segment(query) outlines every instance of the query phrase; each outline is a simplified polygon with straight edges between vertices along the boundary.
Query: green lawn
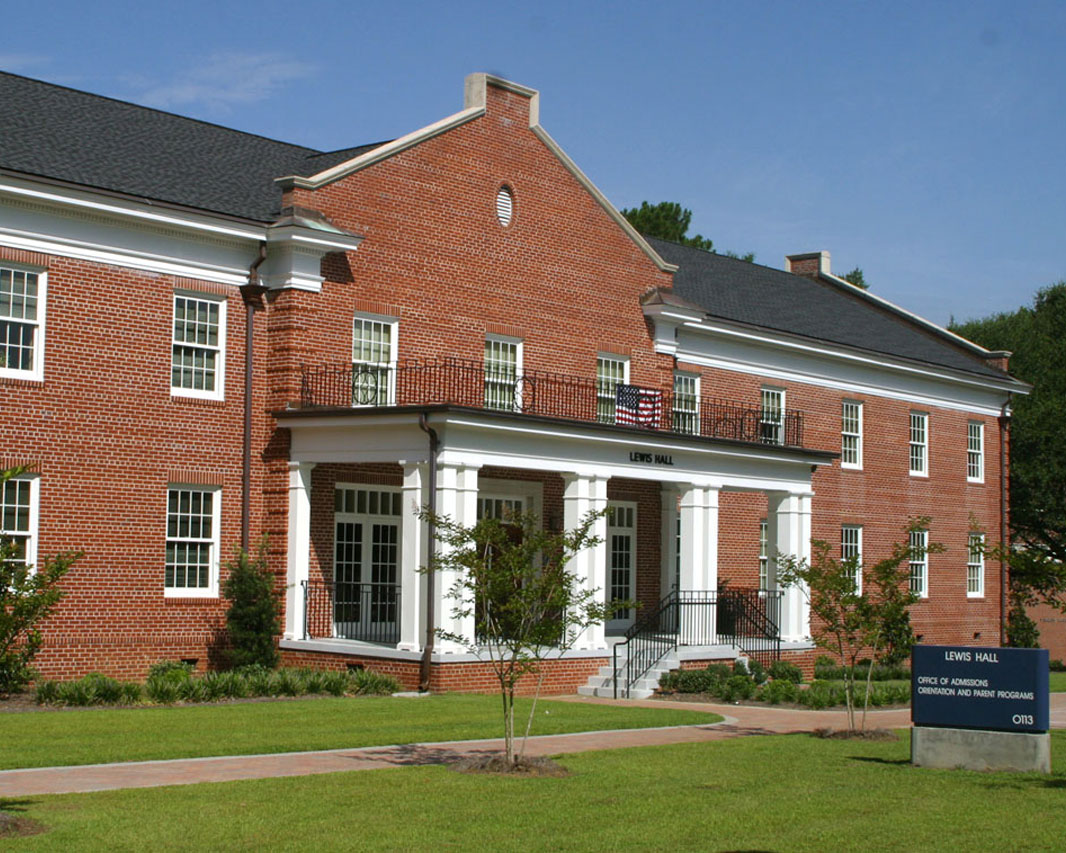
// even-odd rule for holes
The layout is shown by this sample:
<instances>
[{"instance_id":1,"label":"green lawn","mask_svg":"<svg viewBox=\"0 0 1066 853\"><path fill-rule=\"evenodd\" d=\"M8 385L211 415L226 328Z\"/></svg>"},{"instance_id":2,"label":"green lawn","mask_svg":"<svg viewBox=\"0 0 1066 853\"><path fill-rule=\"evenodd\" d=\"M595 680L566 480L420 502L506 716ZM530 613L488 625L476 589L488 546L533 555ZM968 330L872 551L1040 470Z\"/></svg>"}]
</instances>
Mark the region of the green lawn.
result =
<instances>
[{"instance_id":1,"label":"green lawn","mask_svg":"<svg viewBox=\"0 0 1066 853\"><path fill-rule=\"evenodd\" d=\"M440 767L390 769L304 777L8 800L3 805L50 828L46 834L20 840L19 850L143 850L147 849L290 850L589 850L708 851L732 849L790 851L865 850L943 851L1061 850L1065 775L996 774L911 768L908 741L876 743L819 740L802 734L571 755L561 760L573 772L569 778L502 778L460 774ZM1066 754L1066 732L1053 732L1053 752Z\"/></svg>"},{"instance_id":2,"label":"green lawn","mask_svg":"<svg viewBox=\"0 0 1066 853\"><path fill-rule=\"evenodd\" d=\"M0 751L0 769L207 756L268 753L495 737L502 736L500 701L497 696L449 694L422 698L375 697L298 699L286 701L192 706L33 712L0 716L3 747ZM718 721L720 717L693 710L632 708L543 701L538 704L533 734L697 724ZM530 706L522 700L516 708L523 722Z\"/></svg>"},{"instance_id":3,"label":"green lawn","mask_svg":"<svg viewBox=\"0 0 1066 853\"><path fill-rule=\"evenodd\" d=\"M1066 692L1066 672L1050 672L1050 692Z\"/></svg>"}]
</instances>

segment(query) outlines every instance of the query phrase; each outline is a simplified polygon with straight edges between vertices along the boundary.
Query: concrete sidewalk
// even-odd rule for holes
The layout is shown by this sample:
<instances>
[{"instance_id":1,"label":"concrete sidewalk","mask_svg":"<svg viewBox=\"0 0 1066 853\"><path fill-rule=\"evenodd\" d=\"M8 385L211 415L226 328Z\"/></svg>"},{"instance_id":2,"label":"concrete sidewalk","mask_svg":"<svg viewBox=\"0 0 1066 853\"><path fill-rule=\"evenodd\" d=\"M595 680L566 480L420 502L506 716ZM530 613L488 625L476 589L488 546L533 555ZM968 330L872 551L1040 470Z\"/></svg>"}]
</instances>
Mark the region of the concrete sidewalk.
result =
<instances>
[{"instance_id":1,"label":"concrete sidewalk","mask_svg":"<svg viewBox=\"0 0 1066 853\"><path fill-rule=\"evenodd\" d=\"M7 797L175 785L316 774L389 767L439 764L502 751L503 739L416 744L280 754L214 757L0 771L0 796ZM727 718L721 723L660 728L589 732L531 737L526 752L536 756L619 748L719 740L734 737L845 727L846 713L837 711L809 711L768 707L679 702L614 700L569 696L552 699L603 704L623 704L711 711ZM899 728L910 725L910 709L869 712L867 727Z\"/></svg>"}]
</instances>

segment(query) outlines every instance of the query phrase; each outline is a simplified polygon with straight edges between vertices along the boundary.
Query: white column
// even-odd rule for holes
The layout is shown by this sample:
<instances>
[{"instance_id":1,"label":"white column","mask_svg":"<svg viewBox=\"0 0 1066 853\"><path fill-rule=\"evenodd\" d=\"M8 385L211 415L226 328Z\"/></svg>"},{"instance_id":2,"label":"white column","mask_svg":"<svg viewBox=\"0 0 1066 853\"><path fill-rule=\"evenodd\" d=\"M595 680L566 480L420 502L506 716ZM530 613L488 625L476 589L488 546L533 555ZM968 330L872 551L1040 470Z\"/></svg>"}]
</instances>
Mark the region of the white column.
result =
<instances>
[{"instance_id":1,"label":"white column","mask_svg":"<svg viewBox=\"0 0 1066 853\"><path fill-rule=\"evenodd\" d=\"M426 564L426 525L418 518L418 513L426 503L426 463L404 463L403 469L401 536L402 540L400 573L401 583L400 639L397 649L420 651L425 634L424 578L419 569Z\"/></svg>"},{"instance_id":2,"label":"white column","mask_svg":"<svg viewBox=\"0 0 1066 853\"><path fill-rule=\"evenodd\" d=\"M306 639L305 624L305 584L309 579L311 535L311 473L315 463L289 461L287 548L287 579L285 621L285 639Z\"/></svg>"},{"instance_id":3,"label":"white column","mask_svg":"<svg viewBox=\"0 0 1066 853\"><path fill-rule=\"evenodd\" d=\"M679 490L675 484L664 484L661 493L661 542L660 546L661 562L661 576L659 598L665 597L674 587L679 580L676 573L677 561L677 531Z\"/></svg>"},{"instance_id":4,"label":"white column","mask_svg":"<svg viewBox=\"0 0 1066 853\"><path fill-rule=\"evenodd\" d=\"M788 556L809 562L811 554L810 544L811 526L811 494L770 493L768 497L768 543L772 550L771 559L776 589L777 555ZM809 608L806 589L800 585L793 585L785 590L781 606L781 636L784 641L799 641L810 637Z\"/></svg>"},{"instance_id":5,"label":"white column","mask_svg":"<svg viewBox=\"0 0 1066 853\"><path fill-rule=\"evenodd\" d=\"M573 530L588 512L601 512L607 506L607 478L577 473L563 475L564 487L564 529ZM605 515L600 515L593 524L592 533L602 542L575 555L571 564L573 572L584 581L585 589L593 591L595 595L602 597L606 596L607 524ZM604 624L589 626L574 646L581 649L597 649L606 648Z\"/></svg>"},{"instance_id":6,"label":"white column","mask_svg":"<svg viewBox=\"0 0 1066 853\"><path fill-rule=\"evenodd\" d=\"M686 593L697 593L689 596L690 601L705 597L699 594L715 592L718 586L718 550L719 488L685 484L682 488L680 502L681 532L681 574L680 589ZM704 606L692 605L682 607L681 642L692 644L706 644L714 641L716 610L709 604Z\"/></svg>"},{"instance_id":7,"label":"white column","mask_svg":"<svg viewBox=\"0 0 1066 853\"><path fill-rule=\"evenodd\" d=\"M438 469L438 481L437 504L438 514L460 524L472 527L476 522L477 480L479 469L460 465L441 464ZM435 577L435 590L437 625L443 630L474 642L474 619L472 614L458 619L452 614L457 602L450 594L458 576L455 571L439 571ZM465 652L469 644L438 637L435 648L438 652L447 654ZM436 548L439 554L445 553L448 547L446 543L438 541Z\"/></svg>"}]
</instances>

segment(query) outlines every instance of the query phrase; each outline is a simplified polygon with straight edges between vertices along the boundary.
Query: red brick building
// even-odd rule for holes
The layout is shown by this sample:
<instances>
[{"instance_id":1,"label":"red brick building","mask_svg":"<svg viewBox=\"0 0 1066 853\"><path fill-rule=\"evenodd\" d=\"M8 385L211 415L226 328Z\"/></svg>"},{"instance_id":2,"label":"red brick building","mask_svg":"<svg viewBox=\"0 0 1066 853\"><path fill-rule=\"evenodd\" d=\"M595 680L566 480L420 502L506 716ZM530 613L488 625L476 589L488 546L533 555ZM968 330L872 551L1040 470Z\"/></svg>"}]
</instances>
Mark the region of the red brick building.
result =
<instances>
[{"instance_id":1,"label":"red brick building","mask_svg":"<svg viewBox=\"0 0 1066 853\"><path fill-rule=\"evenodd\" d=\"M837 554L883 555L912 516L930 516L927 538L949 548L912 565L915 629L926 641L993 644L1000 642L1000 566L984 564L977 544L999 540L1006 511L1001 410L1025 386L1007 375L1004 355L986 351L831 275L828 253L792 255L782 271L640 236L540 126L538 93L480 73L467 78L463 110L396 141L323 153L11 75L0 81L0 427L2 464L31 466L3 491L3 532L22 543L28 559L76 547L87 552L66 580L67 597L48 625L38 667L50 678L96 670L136 678L163 657L213 664L225 642L220 575L234 548L268 533L272 562L286 587L283 653L289 662L372 666L417 685L421 664L434 687L485 687L486 670L467 649L437 639L425 653L429 597L442 627L470 635L441 594L448 580L419 574L431 544L415 510L433 498L441 512L461 521L532 508L550 527L569 527L588 510L609 509L597 526L604 543L579 555L574 566L591 587L644 605L587 634L552 670L550 688L571 689L607 660L614 640L671 594L707 617L682 629L683 659L733 656L750 640L736 626L749 607L786 654L808 653L810 626L803 595L775 589L774 554L809 555L811 537L831 542Z\"/></svg>"}]
</instances>

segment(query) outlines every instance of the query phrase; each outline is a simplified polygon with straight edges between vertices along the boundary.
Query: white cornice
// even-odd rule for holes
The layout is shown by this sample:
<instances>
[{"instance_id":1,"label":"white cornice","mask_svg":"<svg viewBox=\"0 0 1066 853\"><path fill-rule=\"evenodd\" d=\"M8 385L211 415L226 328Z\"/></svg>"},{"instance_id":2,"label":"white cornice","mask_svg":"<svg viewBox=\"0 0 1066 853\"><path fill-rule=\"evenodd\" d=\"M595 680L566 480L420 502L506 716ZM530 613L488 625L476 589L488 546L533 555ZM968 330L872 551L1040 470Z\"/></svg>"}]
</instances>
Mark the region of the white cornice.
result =
<instances>
[{"instance_id":1,"label":"white cornice","mask_svg":"<svg viewBox=\"0 0 1066 853\"><path fill-rule=\"evenodd\" d=\"M165 227L206 232L216 235L257 241L263 238L264 226L246 225L221 218L154 205L148 200L139 201L123 199L91 192L41 183L0 174L0 193L60 206L130 219Z\"/></svg>"}]
</instances>

